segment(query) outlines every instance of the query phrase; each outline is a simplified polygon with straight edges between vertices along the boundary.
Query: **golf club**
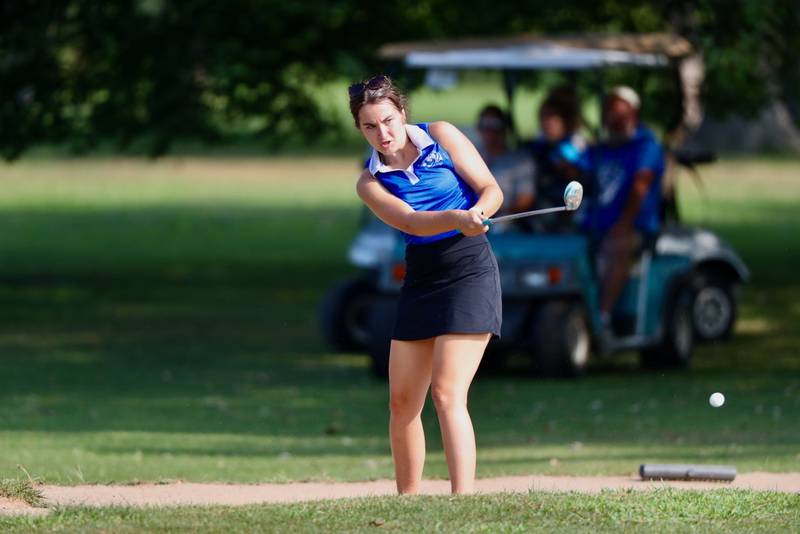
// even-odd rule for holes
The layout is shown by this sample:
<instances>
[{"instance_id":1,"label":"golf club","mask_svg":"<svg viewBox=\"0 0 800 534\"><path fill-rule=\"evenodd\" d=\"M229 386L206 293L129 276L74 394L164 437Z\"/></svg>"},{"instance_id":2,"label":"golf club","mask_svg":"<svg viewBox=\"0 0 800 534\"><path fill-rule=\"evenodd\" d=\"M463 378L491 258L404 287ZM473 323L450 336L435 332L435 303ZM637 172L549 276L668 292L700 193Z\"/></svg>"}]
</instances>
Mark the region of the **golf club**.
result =
<instances>
[{"instance_id":1,"label":"golf club","mask_svg":"<svg viewBox=\"0 0 800 534\"><path fill-rule=\"evenodd\" d=\"M564 211L574 211L580 206L583 196L583 187L578 181L571 181L565 188L563 199L565 205L557 207L540 209L483 220L483 224L490 226L495 223L523 218L532 216Z\"/></svg>"}]
</instances>

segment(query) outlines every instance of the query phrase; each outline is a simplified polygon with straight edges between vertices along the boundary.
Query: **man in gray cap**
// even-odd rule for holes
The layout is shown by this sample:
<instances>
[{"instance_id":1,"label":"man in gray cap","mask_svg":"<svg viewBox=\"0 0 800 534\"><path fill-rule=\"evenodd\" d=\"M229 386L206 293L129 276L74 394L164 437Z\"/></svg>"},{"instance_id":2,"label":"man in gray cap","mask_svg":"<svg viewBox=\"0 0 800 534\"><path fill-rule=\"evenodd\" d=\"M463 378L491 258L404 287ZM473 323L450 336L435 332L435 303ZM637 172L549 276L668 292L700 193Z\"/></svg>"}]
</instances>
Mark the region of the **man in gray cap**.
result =
<instances>
[{"instance_id":1,"label":"man in gray cap","mask_svg":"<svg viewBox=\"0 0 800 534\"><path fill-rule=\"evenodd\" d=\"M611 313L627 281L630 269L644 241L655 236L660 227L661 181L665 166L663 151L653 132L640 123L639 114L641 103L638 94L628 86L617 86L609 91L603 102L603 123L606 135L604 139L588 153L588 169L595 180L595 196L583 221L583 226L598 242L598 270L602 280L601 313L606 327L610 327Z\"/></svg>"}]
</instances>

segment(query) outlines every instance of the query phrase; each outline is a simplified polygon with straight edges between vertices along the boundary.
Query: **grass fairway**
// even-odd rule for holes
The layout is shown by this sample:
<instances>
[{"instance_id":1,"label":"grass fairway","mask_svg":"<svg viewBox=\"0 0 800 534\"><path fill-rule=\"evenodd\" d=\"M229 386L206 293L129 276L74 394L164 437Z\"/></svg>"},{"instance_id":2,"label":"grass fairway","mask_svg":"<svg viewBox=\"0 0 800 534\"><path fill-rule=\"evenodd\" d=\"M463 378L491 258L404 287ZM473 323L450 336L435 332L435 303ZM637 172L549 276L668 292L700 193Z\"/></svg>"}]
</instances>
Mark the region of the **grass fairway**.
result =
<instances>
[{"instance_id":1,"label":"grass fairway","mask_svg":"<svg viewBox=\"0 0 800 534\"><path fill-rule=\"evenodd\" d=\"M353 189L357 166L351 159L199 160L167 159L153 163L134 160L77 160L24 162L0 169L0 442L0 479L20 477L19 464L40 480L61 484L173 480L249 482L324 479L353 480L392 477L387 434L387 386L370 378L364 354L329 354L317 334L316 305L325 287L351 271L344 250L357 229L359 210ZM698 348L692 372L640 373L632 356L595 364L593 374L579 381L536 381L515 371L477 380L470 401L478 439L478 474L631 474L644 462L734 463L741 471L800 471L800 251L798 162L724 161L707 171L707 201L686 181L680 202L688 218L716 229L736 246L754 273L744 294L739 325L733 342ZM430 440L426 477L445 477L446 470L433 411L427 407L423 416ZM728 401L722 409L710 409L707 400L712 391L724 391Z\"/></svg>"},{"instance_id":2,"label":"grass fairway","mask_svg":"<svg viewBox=\"0 0 800 534\"><path fill-rule=\"evenodd\" d=\"M207 532L344 532L386 530L400 532L775 532L792 532L800 523L800 495L727 490L701 491L657 490L649 492L608 491L598 495L567 493L494 494L486 496L452 497L371 498L284 505L202 508L194 507L150 509L120 508L65 508L41 518L0 518L0 527L5 532L24 532L39 530L138 532L143 531L174 532L180 531Z\"/></svg>"}]
</instances>

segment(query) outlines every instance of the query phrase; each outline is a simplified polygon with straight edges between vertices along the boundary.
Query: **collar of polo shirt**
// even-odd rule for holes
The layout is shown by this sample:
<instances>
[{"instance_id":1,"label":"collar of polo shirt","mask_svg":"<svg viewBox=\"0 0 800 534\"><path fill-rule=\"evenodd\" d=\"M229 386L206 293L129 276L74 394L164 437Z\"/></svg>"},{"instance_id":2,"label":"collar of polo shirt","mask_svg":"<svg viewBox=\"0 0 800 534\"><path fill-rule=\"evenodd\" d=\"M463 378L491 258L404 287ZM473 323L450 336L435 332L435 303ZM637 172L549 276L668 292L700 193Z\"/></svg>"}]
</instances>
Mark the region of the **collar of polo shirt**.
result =
<instances>
[{"instance_id":1,"label":"collar of polo shirt","mask_svg":"<svg viewBox=\"0 0 800 534\"><path fill-rule=\"evenodd\" d=\"M413 174L413 166L422 154L424 149L436 143L427 132L418 126L413 124L406 124L405 128L409 139L419 151L419 155L409 166L405 171L412 183L416 183L419 179ZM374 148L368 164L369 172L374 176L379 172L383 173L397 170L386 166L381 160L378 152Z\"/></svg>"}]
</instances>

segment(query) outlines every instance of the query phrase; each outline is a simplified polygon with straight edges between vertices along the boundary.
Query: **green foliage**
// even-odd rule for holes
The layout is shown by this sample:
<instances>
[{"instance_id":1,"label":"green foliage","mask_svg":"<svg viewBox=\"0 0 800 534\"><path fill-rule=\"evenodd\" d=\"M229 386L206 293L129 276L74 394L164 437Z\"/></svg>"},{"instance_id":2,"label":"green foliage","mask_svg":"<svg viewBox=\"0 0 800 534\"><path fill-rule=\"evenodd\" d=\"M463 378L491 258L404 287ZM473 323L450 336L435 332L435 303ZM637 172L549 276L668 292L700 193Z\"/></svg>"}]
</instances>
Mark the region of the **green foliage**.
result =
<instances>
[{"instance_id":1,"label":"green foliage","mask_svg":"<svg viewBox=\"0 0 800 534\"><path fill-rule=\"evenodd\" d=\"M41 490L33 485L30 480L14 479L0 479L0 496L14 500L21 501L35 507L44 507L44 499Z\"/></svg>"},{"instance_id":2,"label":"green foliage","mask_svg":"<svg viewBox=\"0 0 800 534\"><path fill-rule=\"evenodd\" d=\"M340 51L328 41L354 31L349 16L319 2L151 2L119 0L99 3L79 0L68 2L20 2L4 4L0 32L0 77L2 89L0 148L5 158L13 158L33 142L67 141L76 149L87 148L106 138L125 146L144 137L153 155L162 154L175 138L192 138L213 141L228 134L232 127L276 141L298 133L312 137L326 122L311 99L315 84L333 73Z\"/></svg>"},{"instance_id":3,"label":"green foliage","mask_svg":"<svg viewBox=\"0 0 800 534\"><path fill-rule=\"evenodd\" d=\"M143 142L152 155L164 154L176 139L218 142L242 137L257 138L272 146L296 139L309 142L337 125L321 108L315 96L319 84L340 77L351 79L385 68L374 55L384 42L475 35L502 35L530 31L545 33L674 31L688 36L705 55L708 68L706 96L713 113L758 111L776 79L785 97L796 102L798 7L789 0L714 0L629 3L623 0L549 2L544 0L485 4L477 1L425 0L409 3L342 1L289 2L274 0L168 2L160 0L5 1L0 8L0 155L14 159L33 144L65 143L78 152L109 140L121 147ZM651 72L632 78L652 98L669 98L670 81L650 82ZM666 122L656 111L664 106L653 105L653 117Z\"/></svg>"},{"instance_id":4,"label":"green foliage","mask_svg":"<svg viewBox=\"0 0 800 534\"><path fill-rule=\"evenodd\" d=\"M800 47L800 30L800 3L795 2L792 9L788 9L780 20L781 24L780 36L783 53L777 56L779 60L776 67L779 77L779 85L780 96L786 104L795 122L800 124L800 56L796 52Z\"/></svg>"},{"instance_id":5,"label":"green foliage","mask_svg":"<svg viewBox=\"0 0 800 534\"><path fill-rule=\"evenodd\" d=\"M688 37L703 54L706 70L704 91L708 111L713 114L722 115L733 112L747 116L757 114L767 102L781 95L775 91L784 70L797 66L796 54L790 43L800 28L800 5L789 0L701 0L679 0L669 2L665 14L671 15L676 31Z\"/></svg>"}]
</instances>

